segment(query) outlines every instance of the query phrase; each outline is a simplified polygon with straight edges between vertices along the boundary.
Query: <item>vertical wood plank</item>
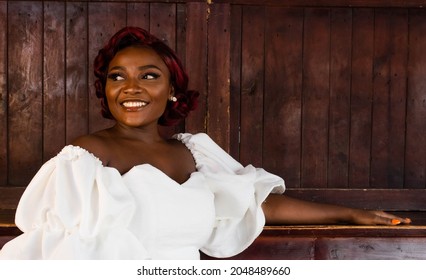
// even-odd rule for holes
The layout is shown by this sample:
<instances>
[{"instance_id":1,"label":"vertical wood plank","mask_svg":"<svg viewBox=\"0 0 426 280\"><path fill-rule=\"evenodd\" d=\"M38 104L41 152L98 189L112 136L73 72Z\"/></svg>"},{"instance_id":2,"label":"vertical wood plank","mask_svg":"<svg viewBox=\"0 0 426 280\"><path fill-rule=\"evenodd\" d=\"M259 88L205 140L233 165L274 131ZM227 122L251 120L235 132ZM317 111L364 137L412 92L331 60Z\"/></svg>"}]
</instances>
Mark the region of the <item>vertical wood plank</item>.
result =
<instances>
[{"instance_id":1,"label":"vertical wood plank","mask_svg":"<svg viewBox=\"0 0 426 280\"><path fill-rule=\"evenodd\" d=\"M44 42L43 95L43 162L56 155L62 148L65 144L65 75L64 71L65 67L65 3L61 2L46 2L44 5Z\"/></svg>"},{"instance_id":2,"label":"vertical wood plank","mask_svg":"<svg viewBox=\"0 0 426 280\"><path fill-rule=\"evenodd\" d=\"M380 182L386 181L385 167L387 158L387 148L389 144L389 130L388 130L390 123L389 114L390 82L390 51L390 21L389 16L390 10L376 9L374 20L374 44L373 95L372 120L371 166L371 177L370 179L371 187L380 186Z\"/></svg>"},{"instance_id":3,"label":"vertical wood plank","mask_svg":"<svg viewBox=\"0 0 426 280\"><path fill-rule=\"evenodd\" d=\"M371 187L381 187L385 186L389 188L403 187L404 145L405 147L405 96L406 62L407 54L406 49L408 37L407 36L407 18L406 14L387 9L377 9L375 15L375 35L374 74L373 116L372 133L371 180Z\"/></svg>"},{"instance_id":4,"label":"vertical wood plank","mask_svg":"<svg viewBox=\"0 0 426 280\"><path fill-rule=\"evenodd\" d=\"M189 88L199 91L200 95L198 99L198 108L190 114L186 120L185 124L187 133L207 132L206 124L207 108L207 35L207 25L206 14L207 8L206 3L200 3L192 2L187 4L187 10L186 43L186 57L185 62L187 71L189 78Z\"/></svg>"},{"instance_id":5,"label":"vertical wood plank","mask_svg":"<svg viewBox=\"0 0 426 280\"><path fill-rule=\"evenodd\" d=\"M263 167L269 171L284 177L287 187L300 187L301 143L301 135L302 59L303 33L304 10L300 8L284 8L268 7L266 11L265 50L265 94Z\"/></svg>"},{"instance_id":6,"label":"vertical wood plank","mask_svg":"<svg viewBox=\"0 0 426 280\"><path fill-rule=\"evenodd\" d=\"M127 3L127 26L134 26L149 30L150 23L149 20L150 20L149 16L150 10L149 3Z\"/></svg>"},{"instance_id":7,"label":"vertical wood plank","mask_svg":"<svg viewBox=\"0 0 426 280\"><path fill-rule=\"evenodd\" d=\"M373 75L372 71L373 67L374 35L374 11L371 9L354 9L353 16L353 29L352 64L351 107L350 153L349 166L349 186L353 188L369 187L370 183L370 163L371 141L371 123L372 105Z\"/></svg>"},{"instance_id":8,"label":"vertical wood plank","mask_svg":"<svg viewBox=\"0 0 426 280\"><path fill-rule=\"evenodd\" d=\"M408 54L408 44L409 40L408 33L409 22L407 9L401 9L399 10L393 10L391 25L392 35L392 39L391 43L393 47L391 61L391 86L390 90L391 100L391 113L389 117L391 119L390 130L390 135L388 153L389 153L387 170L388 174L388 182L385 184L390 188L404 188L404 176L406 133L406 116L407 94L407 76Z\"/></svg>"},{"instance_id":9,"label":"vertical wood plank","mask_svg":"<svg viewBox=\"0 0 426 280\"><path fill-rule=\"evenodd\" d=\"M94 84L95 78L93 72L93 62L100 48L104 46L113 34L122 28L126 25L126 3L119 3L107 2L102 3L90 2L89 7L88 34L89 34L88 41L89 73L88 85L89 89L89 132L97 131L110 126L115 122L105 119L101 115L101 110L100 101L96 96L94 88Z\"/></svg>"},{"instance_id":10,"label":"vertical wood plank","mask_svg":"<svg viewBox=\"0 0 426 280\"><path fill-rule=\"evenodd\" d=\"M7 1L0 1L0 132L1 130L0 139L0 185L6 185L8 182L7 174L8 172L8 161L7 163L8 155L7 145L8 133L7 121L8 117L8 93L7 86L8 88L7 77Z\"/></svg>"},{"instance_id":11,"label":"vertical wood plank","mask_svg":"<svg viewBox=\"0 0 426 280\"><path fill-rule=\"evenodd\" d=\"M186 12L187 14L186 8L186 4L182 3L176 3L176 52L179 58L182 63L186 72ZM174 127L174 133L185 132L186 123L186 119Z\"/></svg>"},{"instance_id":12,"label":"vertical wood plank","mask_svg":"<svg viewBox=\"0 0 426 280\"><path fill-rule=\"evenodd\" d=\"M152 3L150 6L150 32L154 35L160 39L170 47L176 51L176 4L170 3Z\"/></svg>"},{"instance_id":13,"label":"vertical wood plank","mask_svg":"<svg viewBox=\"0 0 426 280\"><path fill-rule=\"evenodd\" d=\"M66 142L69 143L77 137L89 133L88 111L89 99L89 89L92 85L88 84L88 74L93 75L92 72L88 73L89 64L87 50L88 46L87 29L87 16L88 10L87 3L82 3L68 2L66 5ZM97 117L101 118L98 107L94 110L98 113Z\"/></svg>"},{"instance_id":14,"label":"vertical wood plank","mask_svg":"<svg viewBox=\"0 0 426 280\"><path fill-rule=\"evenodd\" d=\"M176 3L176 51L181 61L185 68L186 58L186 19L187 11L186 6L187 5L178 3L177 5Z\"/></svg>"},{"instance_id":15,"label":"vertical wood plank","mask_svg":"<svg viewBox=\"0 0 426 280\"><path fill-rule=\"evenodd\" d=\"M176 51L176 23L177 19L176 8L176 3L151 3L150 8L150 32L161 40L174 50ZM174 134L180 132L180 126L173 126L171 127L160 127L160 131L163 136L167 138L171 137Z\"/></svg>"},{"instance_id":16,"label":"vertical wood plank","mask_svg":"<svg viewBox=\"0 0 426 280\"><path fill-rule=\"evenodd\" d=\"M187 13L186 9L186 5L182 3L177 3L176 6L176 43L176 52L186 70L186 64L185 66L186 58L186 13ZM176 125L172 132L175 133L185 132L185 124L186 120L185 120Z\"/></svg>"},{"instance_id":17,"label":"vertical wood plank","mask_svg":"<svg viewBox=\"0 0 426 280\"><path fill-rule=\"evenodd\" d=\"M426 156L426 86L426 55L425 51L426 47L426 37L423 35L426 34L426 12L422 9L415 9L410 10L409 41L408 89L407 104L407 118L406 122L407 126L405 163L405 188L425 188Z\"/></svg>"},{"instance_id":18,"label":"vertical wood plank","mask_svg":"<svg viewBox=\"0 0 426 280\"><path fill-rule=\"evenodd\" d=\"M243 165L252 164L255 166L262 166L263 114L264 76L264 24L265 8L257 6L243 6L243 13L242 44L242 65L241 88L241 131L240 154L240 160Z\"/></svg>"},{"instance_id":19,"label":"vertical wood plank","mask_svg":"<svg viewBox=\"0 0 426 280\"><path fill-rule=\"evenodd\" d=\"M210 9L210 14L208 28L208 106L207 133L224 149L229 153L230 115L230 27L230 4L213 4Z\"/></svg>"},{"instance_id":20,"label":"vertical wood plank","mask_svg":"<svg viewBox=\"0 0 426 280\"><path fill-rule=\"evenodd\" d=\"M351 63L352 39L352 9L349 8L345 9L331 9L331 15L330 76L330 95L329 128L328 177L328 186L332 187L345 188L348 186L349 143L350 119L350 98L351 76Z\"/></svg>"},{"instance_id":21,"label":"vertical wood plank","mask_svg":"<svg viewBox=\"0 0 426 280\"><path fill-rule=\"evenodd\" d=\"M305 9L305 21L303 55L303 92L302 123L302 166L301 185L304 187L325 187L327 183L328 134L329 89L330 53L330 13L328 9L311 9Z\"/></svg>"},{"instance_id":22,"label":"vertical wood plank","mask_svg":"<svg viewBox=\"0 0 426 280\"><path fill-rule=\"evenodd\" d=\"M240 154L239 155L240 131L240 118L241 84L241 43L242 19L242 6L231 5L231 16L230 51L230 80L231 78L230 87L230 155L239 160Z\"/></svg>"},{"instance_id":23,"label":"vertical wood plank","mask_svg":"<svg viewBox=\"0 0 426 280\"><path fill-rule=\"evenodd\" d=\"M43 30L42 26L43 14L43 2L8 2L8 66L9 88L9 109L8 113L9 119L9 183L13 185L26 185L36 172L42 163L42 51L42 38Z\"/></svg>"}]
</instances>

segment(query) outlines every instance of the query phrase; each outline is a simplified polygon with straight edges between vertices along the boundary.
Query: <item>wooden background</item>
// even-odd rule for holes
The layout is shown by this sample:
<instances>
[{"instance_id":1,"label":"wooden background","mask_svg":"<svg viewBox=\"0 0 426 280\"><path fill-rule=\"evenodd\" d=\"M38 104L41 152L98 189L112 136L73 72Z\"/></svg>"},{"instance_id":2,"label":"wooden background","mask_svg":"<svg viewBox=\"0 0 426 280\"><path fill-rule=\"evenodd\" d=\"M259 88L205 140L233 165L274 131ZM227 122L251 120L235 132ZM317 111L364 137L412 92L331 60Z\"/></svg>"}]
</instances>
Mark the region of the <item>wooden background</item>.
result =
<instances>
[{"instance_id":1,"label":"wooden background","mask_svg":"<svg viewBox=\"0 0 426 280\"><path fill-rule=\"evenodd\" d=\"M94 93L92 62L98 51L112 34L126 25L135 25L148 29L175 49L185 64L190 77L190 87L201 92L199 107L180 127L168 129L166 133L181 131L196 132L205 131L225 149L244 164L250 163L282 176L293 194L314 200L340 201L360 207L371 207L384 200L383 208L398 210L426 210L425 196L426 178L426 20L425 1L332 1L273 1L238 0L202 1L0 1L0 186L25 186L42 164L77 136L101 129L112 123L101 118L99 102Z\"/></svg>"}]
</instances>

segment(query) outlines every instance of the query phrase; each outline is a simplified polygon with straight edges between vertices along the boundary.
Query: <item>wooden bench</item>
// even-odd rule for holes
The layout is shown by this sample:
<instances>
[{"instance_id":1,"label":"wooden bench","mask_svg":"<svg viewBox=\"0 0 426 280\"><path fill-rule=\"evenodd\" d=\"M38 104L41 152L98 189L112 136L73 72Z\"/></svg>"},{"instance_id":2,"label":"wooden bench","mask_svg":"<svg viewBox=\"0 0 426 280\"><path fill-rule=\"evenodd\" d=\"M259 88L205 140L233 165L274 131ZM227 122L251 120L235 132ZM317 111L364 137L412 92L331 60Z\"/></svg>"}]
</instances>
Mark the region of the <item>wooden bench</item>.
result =
<instances>
[{"instance_id":1,"label":"wooden bench","mask_svg":"<svg viewBox=\"0 0 426 280\"><path fill-rule=\"evenodd\" d=\"M424 211L393 211L397 214L413 218L413 225L391 227L383 226L322 225L280 226L265 226L264 231L246 251L230 259L287 259L296 260L329 259L337 260L348 259L426 259L426 216ZM0 248L7 242L21 233L14 223L15 209L24 188L0 187ZM302 195L305 191L297 190L288 190L289 194L296 197ZM202 254L202 259L213 259L203 254Z\"/></svg>"}]
</instances>

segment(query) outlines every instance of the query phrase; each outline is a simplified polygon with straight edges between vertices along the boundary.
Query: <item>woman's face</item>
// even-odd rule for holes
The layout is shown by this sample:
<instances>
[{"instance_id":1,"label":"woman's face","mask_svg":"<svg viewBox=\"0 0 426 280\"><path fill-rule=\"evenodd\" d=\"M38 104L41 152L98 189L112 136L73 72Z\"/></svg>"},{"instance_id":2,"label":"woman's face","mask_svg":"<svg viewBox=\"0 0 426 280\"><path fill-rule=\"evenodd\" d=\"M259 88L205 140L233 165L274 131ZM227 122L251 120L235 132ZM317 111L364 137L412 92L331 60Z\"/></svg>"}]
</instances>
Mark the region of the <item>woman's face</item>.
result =
<instances>
[{"instance_id":1,"label":"woman's face","mask_svg":"<svg viewBox=\"0 0 426 280\"><path fill-rule=\"evenodd\" d=\"M127 126L136 127L140 127L155 124L162 115L165 109L168 99L173 94L173 88L170 81L170 74L167 67L163 61L154 50L144 47L130 46L118 52L111 61L108 68L107 80L105 90L109 108L116 121Z\"/></svg>"}]
</instances>

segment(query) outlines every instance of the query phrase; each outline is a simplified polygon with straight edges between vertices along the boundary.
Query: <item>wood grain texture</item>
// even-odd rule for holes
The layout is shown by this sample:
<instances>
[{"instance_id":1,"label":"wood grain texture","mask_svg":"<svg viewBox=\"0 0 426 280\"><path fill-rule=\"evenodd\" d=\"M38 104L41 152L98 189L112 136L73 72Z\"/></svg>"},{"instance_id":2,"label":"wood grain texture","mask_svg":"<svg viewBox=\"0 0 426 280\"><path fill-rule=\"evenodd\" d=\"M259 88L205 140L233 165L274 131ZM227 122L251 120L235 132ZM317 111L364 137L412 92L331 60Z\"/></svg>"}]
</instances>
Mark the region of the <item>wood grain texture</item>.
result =
<instances>
[{"instance_id":1,"label":"wood grain texture","mask_svg":"<svg viewBox=\"0 0 426 280\"><path fill-rule=\"evenodd\" d=\"M7 1L0 1L0 131L3 131L0 135L0 185L6 185L8 180L8 121L8 95L7 56L8 52L7 51Z\"/></svg>"},{"instance_id":2,"label":"wood grain texture","mask_svg":"<svg viewBox=\"0 0 426 280\"><path fill-rule=\"evenodd\" d=\"M1 28L9 30L0 44L0 55L8 60L0 60L0 84L4 89L0 100L1 128L6 133L0 134L0 185L26 185L43 162L77 136L107 127L114 123L101 117L99 101L94 95L93 59L112 34L125 25L137 25L151 30L176 50L189 73L190 89L200 90L199 107L182 125L164 130L166 135L184 131L193 133L206 132L243 164L252 164L283 177L290 188L401 189L424 189L426 185L424 80L425 72L424 40L425 18L423 9L397 2L385 4L372 1L349 1L354 7L331 1L315 2L304 6L300 0L286 5L272 1L256 2L234 0L209 3L198 1L151 1L145 2L123 1L0 1ZM35 54L27 64L28 55L20 50L24 45ZM24 109L20 107L27 95L36 100L27 100ZM23 169L25 174L16 174Z\"/></svg>"},{"instance_id":3,"label":"wood grain texture","mask_svg":"<svg viewBox=\"0 0 426 280\"><path fill-rule=\"evenodd\" d=\"M328 9L309 9L305 10L304 34L303 55L303 70L302 115L302 128L301 183L302 187L327 186L327 181L328 131L329 98L330 52L330 13Z\"/></svg>"},{"instance_id":4,"label":"wood grain texture","mask_svg":"<svg viewBox=\"0 0 426 280\"><path fill-rule=\"evenodd\" d=\"M407 111L406 122L407 126L406 139L405 166L405 186L409 188L425 188L426 182L426 132L426 82L425 78L426 72L426 55L424 51L426 48L426 39L424 35L426 31L426 24L425 20L426 12L423 10L411 10L410 12L409 60L407 75L408 79L407 104Z\"/></svg>"},{"instance_id":5,"label":"wood grain texture","mask_svg":"<svg viewBox=\"0 0 426 280\"><path fill-rule=\"evenodd\" d=\"M42 135L43 129L43 117L42 113L43 103L42 75L43 67L43 3L19 2L8 2L8 94L8 143L9 155L8 182L14 185L26 184L35 173L42 163L43 147L43 139Z\"/></svg>"},{"instance_id":6,"label":"wood grain texture","mask_svg":"<svg viewBox=\"0 0 426 280\"><path fill-rule=\"evenodd\" d=\"M186 51L185 64L189 78L189 89L195 90L199 91L198 104L197 109L191 113L185 122L186 131L191 133L206 132L207 130L206 124L207 120L207 79L208 75L207 58L207 26L208 8L206 3L188 3L186 13L187 13L186 38Z\"/></svg>"},{"instance_id":7,"label":"wood grain texture","mask_svg":"<svg viewBox=\"0 0 426 280\"><path fill-rule=\"evenodd\" d=\"M353 44L352 48L351 99L351 111L350 148L349 171L349 187L353 188L357 188L370 185L370 170L371 133L372 96L373 92L373 66L374 44L374 10L370 9L363 9L361 10L355 10L353 14Z\"/></svg>"},{"instance_id":8,"label":"wood grain texture","mask_svg":"<svg viewBox=\"0 0 426 280\"><path fill-rule=\"evenodd\" d=\"M303 29L304 13L303 9L273 8L268 7L266 11L265 54L265 89L264 106L263 167L272 173L279 174L284 177L287 185L293 187L300 187L301 165L301 138L302 116L302 99L303 47Z\"/></svg>"},{"instance_id":9,"label":"wood grain texture","mask_svg":"<svg viewBox=\"0 0 426 280\"><path fill-rule=\"evenodd\" d=\"M330 90L329 125L328 159L327 170L327 187L348 187L349 154L350 132L350 105L351 79L352 31L352 9L343 8L345 9L332 9L330 17L331 30L330 39Z\"/></svg>"},{"instance_id":10,"label":"wood grain texture","mask_svg":"<svg viewBox=\"0 0 426 280\"><path fill-rule=\"evenodd\" d=\"M225 151L229 152L230 148L230 141L229 137L230 133L230 33L231 29L230 20L230 5L226 4L220 5L212 5L210 9L208 31L208 85L207 108L208 112L207 119L207 132Z\"/></svg>"},{"instance_id":11,"label":"wood grain texture","mask_svg":"<svg viewBox=\"0 0 426 280\"><path fill-rule=\"evenodd\" d=\"M111 36L126 25L126 13L126 4L121 2L117 3L100 3L90 2L88 8L88 25L87 29L88 35L88 59L89 63L88 72L89 76L88 83L89 105L88 110L89 120L89 132L94 132L103 129L112 125L114 123L110 120L105 119L100 115L101 110L100 101L96 96L94 88L94 84L95 78L93 72L93 62L98 52L107 42Z\"/></svg>"},{"instance_id":12,"label":"wood grain texture","mask_svg":"<svg viewBox=\"0 0 426 280\"><path fill-rule=\"evenodd\" d=\"M65 131L66 127L66 114L65 77L65 26L65 3L57 2L48 2L44 4L44 12L43 51L43 143L43 162L47 161L58 153L62 149L66 142L66 135Z\"/></svg>"},{"instance_id":13,"label":"wood grain texture","mask_svg":"<svg viewBox=\"0 0 426 280\"><path fill-rule=\"evenodd\" d=\"M79 136L89 133L89 89L92 85L88 85L89 65L93 62L89 62L87 47L88 47L88 35L87 31L88 19L88 8L87 3L67 3L66 10L66 66L65 70L66 84L66 137L66 144L70 143ZM97 106L96 111L100 118L99 109Z\"/></svg>"},{"instance_id":14,"label":"wood grain texture","mask_svg":"<svg viewBox=\"0 0 426 280\"><path fill-rule=\"evenodd\" d=\"M264 39L265 12L264 7L252 6L243 7L242 31L241 76L241 99L240 150L240 160L244 165L248 164L252 164L256 166L262 166L263 127L264 99Z\"/></svg>"}]
</instances>

